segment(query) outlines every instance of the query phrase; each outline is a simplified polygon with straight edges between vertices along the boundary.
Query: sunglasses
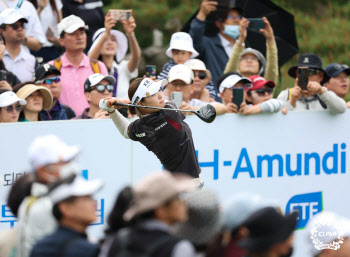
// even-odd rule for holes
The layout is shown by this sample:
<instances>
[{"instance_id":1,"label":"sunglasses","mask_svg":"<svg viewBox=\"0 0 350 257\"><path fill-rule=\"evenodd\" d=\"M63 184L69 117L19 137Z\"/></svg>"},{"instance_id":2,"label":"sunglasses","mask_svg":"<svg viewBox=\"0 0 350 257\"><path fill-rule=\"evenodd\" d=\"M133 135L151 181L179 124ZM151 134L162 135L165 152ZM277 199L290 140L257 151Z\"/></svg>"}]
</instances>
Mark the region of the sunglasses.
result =
<instances>
[{"instance_id":1,"label":"sunglasses","mask_svg":"<svg viewBox=\"0 0 350 257\"><path fill-rule=\"evenodd\" d=\"M227 19L239 20L243 18L243 16L235 16L237 17L229 15L228 17L227 15Z\"/></svg>"},{"instance_id":2,"label":"sunglasses","mask_svg":"<svg viewBox=\"0 0 350 257\"><path fill-rule=\"evenodd\" d=\"M10 24L10 25L14 30L18 30L16 29L20 28L24 29L24 23L20 23L18 24Z\"/></svg>"},{"instance_id":3,"label":"sunglasses","mask_svg":"<svg viewBox=\"0 0 350 257\"><path fill-rule=\"evenodd\" d=\"M316 68L309 68L308 71L308 75L310 76L319 74L319 73L322 71ZM298 68L296 76L297 75L298 77L299 70Z\"/></svg>"},{"instance_id":4,"label":"sunglasses","mask_svg":"<svg viewBox=\"0 0 350 257\"><path fill-rule=\"evenodd\" d=\"M198 76L200 80L201 79L202 80L206 78L207 76L206 72L202 71L198 71L200 72L192 72L194 73L194 77Z\"/></svg>"},{"instance_id":5,"label":"sunglasses","mask_svg":"<svg viewBox=\"0 0 350 257\"><path fill-rule=\"evenodd\" d=\"M57 83L60 82L60 76L55 76L57 77L49 78L37 81L36 84L42 84L40 83L47 84L52 84L53 82Z\"/></svg>"},{"instance_id":6,"label":"sunglasses","mask_svg":"<svg viewBox=\"0 0 350 257\"><path fill-rule=\"evenodd\" d=\"M104 85L100 84L98 85L97 85L93 87L92 87L90 91L94 90L96 89L99 93L103 93L107 88L107 91L111 93L111 91L112 93L114 89L114 85Z\"/></svg>"},{"instance_id":7,"label":"sunglasses","mask_svg":"<svg viewBox=\"0 0 350 257\"><path fill-rule=\"evenodd\" d=\"M7 106L6 109L8 113L12 113L15 109L17 112L21 112L23 108L23 107L22 105L18 105L15 107L11 105L12 106Z\"/></svg>"},{"instance_id":8,"label":"sunglasses","mask_svg":"<svg viewBox=\"0 0 350 257\"><path fill-rule=\"evenodd\" d=\"M256 93L260 96L264 96L266 92L270 95L272 94L273 90L273 88L269 87L267 88L261 88L256 90Z\"/></svg>"}]
</instances>

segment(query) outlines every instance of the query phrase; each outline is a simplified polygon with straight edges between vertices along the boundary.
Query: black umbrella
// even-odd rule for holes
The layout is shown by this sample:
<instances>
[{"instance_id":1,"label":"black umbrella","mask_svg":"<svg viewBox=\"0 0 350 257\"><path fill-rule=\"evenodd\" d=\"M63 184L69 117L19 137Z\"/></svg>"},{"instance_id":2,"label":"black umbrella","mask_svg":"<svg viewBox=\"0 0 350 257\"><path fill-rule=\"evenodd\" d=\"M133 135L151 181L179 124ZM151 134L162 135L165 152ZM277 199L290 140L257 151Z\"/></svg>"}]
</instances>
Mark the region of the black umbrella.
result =
<instances>
[{"instance_id":1,"label":"black umbrella","mask_svg":"<svg viewBox=\"0 0 350 257\"><path fill-rule=\"evenodd\" d=\"M254 18L267 17L273 29L278 49L278 59L279 66L281 66L293 57L299 50L295 31L294 16L280 7L276 5L269 0L237 0L233 5L231 0L226 6L228 9L230 6L241 7L244 11L244 17L249 18ZM256 49L263 53L266 57L266 50L265 37L260 32L249 29L246 41L246 46ZM215 15L212 15L207 18L206 25L206 35L209 36L215 35L218 31L214 23ZM198 11L197 11L185 25L182 29L182 31L189 31L190 22L194 18ZM223 6L222 2L219 1L219 5Z\"/></svg>"}]
</instances>

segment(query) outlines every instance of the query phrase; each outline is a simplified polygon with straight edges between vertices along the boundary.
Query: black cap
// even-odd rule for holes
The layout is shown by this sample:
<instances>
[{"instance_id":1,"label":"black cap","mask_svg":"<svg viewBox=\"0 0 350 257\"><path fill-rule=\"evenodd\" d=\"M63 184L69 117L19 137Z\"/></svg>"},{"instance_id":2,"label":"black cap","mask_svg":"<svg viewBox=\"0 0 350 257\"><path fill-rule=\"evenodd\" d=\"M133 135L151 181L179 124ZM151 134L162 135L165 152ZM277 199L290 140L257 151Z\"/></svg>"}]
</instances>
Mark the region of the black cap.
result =
<instances>
[{"instance_id":1,"label":"black cap","mask_svg":"<svg viewBox=\"0 0 350 257\"><path fill-rule=\"evenodd\" d=\"M61 75L61 72L54 66L47 63L46 63L39 66L35 69L35 76L34 81L42 80L45 76L53 74Z\"/></svg>"},{"instance_id":2,"label":"black cap","mask_svg":"<svg viewBox=\"0 0 350 257\"><path fill-rule=\"evenodd\" d=\"M332 63L325 67L325 72L331 77L335 77L339 75L340 73L345 72L349 77L350 73L350 67L349 69L348 65L340 64L336 63Z\"/></svg>"},{"instance_id":3,"label":"black cap","mask_svg":"<svg viewBox=\"0 0 350 257\"><path fill-rule=\"evenodd\" d=\"M320 57L315 54L305 53L306 54L301 54L298 59L297 65L290 68L288 72L289 76L296 78L296 72L298 67L306 67L318 69L324 71L322 67L322 61Z\"/></svg>"}]
</instances>

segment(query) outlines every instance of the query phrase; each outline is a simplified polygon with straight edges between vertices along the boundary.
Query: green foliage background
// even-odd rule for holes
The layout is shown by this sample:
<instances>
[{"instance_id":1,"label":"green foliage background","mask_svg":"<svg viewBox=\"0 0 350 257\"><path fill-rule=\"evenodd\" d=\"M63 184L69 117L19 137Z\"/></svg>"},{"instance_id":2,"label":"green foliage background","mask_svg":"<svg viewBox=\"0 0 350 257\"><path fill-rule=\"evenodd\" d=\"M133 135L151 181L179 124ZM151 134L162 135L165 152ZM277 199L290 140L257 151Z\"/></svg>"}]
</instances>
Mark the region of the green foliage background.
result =
<instances>
[{"instance_id":1,"label":"green foliage background","mask_svg":"<svg viewBox=\"0 0 350 257\"><path fill-rule=\"evenodd\" d=\"M299 45L300 53L312 52L318 54L322 59L324 66L332 62L350 64L350 25L349 21L350 13L350 1L344 0L335 0L331 1L321 0L271 0L275 3L290 12L295 16L296 31ZM133 9L133 14L137 22L137 27L136 31L138 40L142 48L152 45L152 29L156 28L164 31L164 45L168 44L170 39L170 33L164 30L164 26L167 21L172 18L179 18L182 24L186 22L200 6L201 0L120 0L116 2L109 0L104 2L106 11L111 8L126 9ZM281 78L280 85L276 90L275 95L285 88L293 86L294 82L287 74L288 68L296 64L298 55L293 58L281 68ZM346 98L350 101L350 94Z\"/></svg>"}]
</instances>

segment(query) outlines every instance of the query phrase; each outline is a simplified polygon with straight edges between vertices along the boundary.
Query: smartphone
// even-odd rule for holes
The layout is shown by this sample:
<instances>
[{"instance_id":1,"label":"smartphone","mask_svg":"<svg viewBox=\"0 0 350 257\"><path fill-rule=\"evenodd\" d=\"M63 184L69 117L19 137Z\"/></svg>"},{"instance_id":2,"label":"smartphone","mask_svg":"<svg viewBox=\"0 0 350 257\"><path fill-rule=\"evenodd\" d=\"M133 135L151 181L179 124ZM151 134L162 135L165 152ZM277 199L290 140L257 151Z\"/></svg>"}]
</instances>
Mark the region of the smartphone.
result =
<instances>
[{"instance_id":1,"label":"smartphone","mask_svg":"<svg viewBox=\"0 0 350 257\"><path fill-rule=\"evenodd\" d=\"M154 65L146 65L146 77L151 78L149 77L156 76L156 66Z\"/></svg>"},{"instance_id":2,"label":"smartphone","mask_svg":"<svg viewBox=\"0 0 350 257\"><path fill-rule=\"evenodd\" d=\"M250 18L246 19L249 21L249 27L247 27L255 30L265 29L263 28L265 28L265 24L262 18Z\"/></svg>"},{"instance_id":3,"label":"smartphone","mask_svg":"<svg viewBox=\"0 0 350 257\"><path fill-rule=\"evenodd\" d=\"M237 107L239 111L240 106L243 101L244 97L244 89L242 88L234 88L236 87L232 88L233 96L232 102L237 106Z\"/></svg>"},{"instance_id":4,"label":"smartphone","mask_svg":"<svg viewBox=\"0 0 350 257\"><path fill-rule=\"evenodd\" d=\"M45 35L46 33L46 37L53 37L55 35L55 31L54 31L53 27L49 26L47 29Z\"/></svg>"},{"instance_id":5,"label":"smartphone","mask_svg":"<svg viewBox=\"0 0 350 257\"><path fill-rule=\"evenodd\" d=\"M309 69L306 67L302 67L304 68L298 68L298 86L300 86L302 90L307 90L308 81L308 77Z\"/></svg>"},{"instance_id":6,"label":"smartphone","mask_svg":"<svg viewBox=\"0 0 350 257\"><path fill-rule=\"evenodd\" d=\"M183 100L183 96L182 92L172 92L171 95L171 102L175 103L175 104L178 108L181 104Z\"/></svg>"},{"instance_id":7,"label":"smartphone","mask_svg":"<svg viewBox=\"0 0 350 257\"><path fill-rule=\"evenodd\" d=\"M0 70L0 81L7 81L7 72L4 70Z\"/></svg>"},{"instance_id":8,"label":"smartphone","mask_svg":"<svg viewBox=\"0 0 350 257\"><path fill-rule=\"evenodd\" d=\"M131 9L127 10L115 9L110 9L109 12L112 17L117 21L124 20L128 20L131 16L132 11Z\"/></svg>"}]
</instances>

